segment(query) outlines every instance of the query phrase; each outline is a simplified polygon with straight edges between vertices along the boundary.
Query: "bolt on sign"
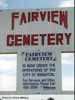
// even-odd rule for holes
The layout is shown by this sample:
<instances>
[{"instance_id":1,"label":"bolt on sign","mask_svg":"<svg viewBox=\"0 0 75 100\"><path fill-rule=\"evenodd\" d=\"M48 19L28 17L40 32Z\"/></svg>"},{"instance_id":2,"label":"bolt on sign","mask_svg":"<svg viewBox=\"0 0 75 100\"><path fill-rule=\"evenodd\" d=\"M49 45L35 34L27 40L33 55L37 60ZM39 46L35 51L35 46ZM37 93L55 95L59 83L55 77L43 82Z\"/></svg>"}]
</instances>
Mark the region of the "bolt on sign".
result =
<instances>
[{"instance_id":1,"label":"bolt on sign","mask_svg":"<svg viewBox=\"0 0 75 100\"><path fill-rule=\"evenodd\" d=\"M8 10L0 11L0 53L14 53L16 52L18 57L17 58L17 86L16 93L19 94L53 94L60 93L62 92L61 85L61 72L62 74L61 65L61 52L74 51L74 8L53 8L51 9L40 9L20 10Z\"/></svg>"}]
</instances>

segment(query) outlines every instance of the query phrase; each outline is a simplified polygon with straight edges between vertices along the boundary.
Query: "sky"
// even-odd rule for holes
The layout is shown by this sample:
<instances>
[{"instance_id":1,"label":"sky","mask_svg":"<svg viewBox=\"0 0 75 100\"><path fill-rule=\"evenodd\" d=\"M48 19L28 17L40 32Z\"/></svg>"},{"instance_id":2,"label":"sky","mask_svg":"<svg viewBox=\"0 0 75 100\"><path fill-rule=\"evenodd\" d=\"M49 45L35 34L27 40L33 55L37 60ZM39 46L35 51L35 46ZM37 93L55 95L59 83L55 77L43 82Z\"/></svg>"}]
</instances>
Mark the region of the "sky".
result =
<instances>
[{"instance_id":1,"label":"sky","mask_svg":"<svg viewBox=\"0 0 75 100\"><path fill-rule=\"evenodd\" d=\"M0 91L16 91L16 78L17 64L17 55L15 54L0 54Z\"/></svg>"},{"instance_id":2,"label":"sky","mask_svg":"<svg viewBox=\"0 0 75 100\"><path fill-rule=\"evenodd\" d=\"M25 8L23 9L32 8L47 8L60 7L73 7L74 5L74 0L0 0L0 9L18 9Z\"/></svg>"},{"instance_id":3,"label":"sky","mask_svg":"<svg viewBox=\"0 0 75 100\"><path fill-rule=\"evenodd\" d=\"M74 7L74 0L0 0L0 9L22 9L37 8L49 8L64 7ZM16 71L17 61L16 63L17 55L15 54L13 55L0 55L0 90L4 91L8 91L13 90L11 91L16 91ZM62 54L62 73L63 71L62 76L62 82L63 84L62 89L65 90L65 89L69 90L73 90L74 88L74 83L73 85L74 81L74 56L71 52L71 54ZM64 97L63 95L63 98L67 98L69 99L64 99L62 100L74 100L73 96L72 95L71 99L69 98L71 97ZM68 81L68 85L67 83ZM68 69L70 70L67 70Z\"/></svg>"},{"instance_id":4,"label":"sky","mask_svg":"<svg viewBox=\"0 0 75 100\"><path fill-rule=\"evenodd\" d=\"M62 64L61 62L62 66L62 82L63 86L62 84L62 90L74 90L74 53L62 53L61 56L61 60Z\"/></svg>"}]
</instances>

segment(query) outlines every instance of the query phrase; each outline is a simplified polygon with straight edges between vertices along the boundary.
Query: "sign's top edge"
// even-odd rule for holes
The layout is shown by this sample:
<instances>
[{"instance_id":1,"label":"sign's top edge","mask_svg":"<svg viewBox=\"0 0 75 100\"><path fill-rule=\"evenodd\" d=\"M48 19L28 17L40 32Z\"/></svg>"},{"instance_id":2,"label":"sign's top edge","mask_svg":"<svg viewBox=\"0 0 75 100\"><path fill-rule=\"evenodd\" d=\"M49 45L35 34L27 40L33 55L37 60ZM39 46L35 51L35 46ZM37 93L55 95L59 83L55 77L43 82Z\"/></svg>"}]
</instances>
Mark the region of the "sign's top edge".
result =
<instances>
[{"instance_id":1,"label":"sign's top edge","mask_svg":"<svg viewBox=\"0 0 75 100\"><path fill-rule=\"evenodd\" d=\"M19 10L37 10L37 11L41 10L54 9L69 9L67 8L72 9L74 9L74 7L57 7L53 8L26 8L22 9L24 8L20 9L22 8L18 9L0 9L0 12L6 11Z\"/></svg>"}]
</instances>

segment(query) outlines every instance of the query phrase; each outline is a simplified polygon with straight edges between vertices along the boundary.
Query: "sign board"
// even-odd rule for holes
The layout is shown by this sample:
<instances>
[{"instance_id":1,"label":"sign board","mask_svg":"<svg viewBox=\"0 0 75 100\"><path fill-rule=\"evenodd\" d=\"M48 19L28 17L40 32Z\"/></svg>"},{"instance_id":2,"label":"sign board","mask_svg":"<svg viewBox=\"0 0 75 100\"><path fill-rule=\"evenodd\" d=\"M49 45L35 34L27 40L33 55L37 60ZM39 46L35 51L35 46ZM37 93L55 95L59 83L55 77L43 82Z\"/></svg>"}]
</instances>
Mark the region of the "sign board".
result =
<instances>
[{"instance_id":1,"label":"sign board","mask_svg":"<svg viewBox=\"0 0 75 100\"><path fill-rule=\"evenodd\" d=\"M60 53L49 49L45 50L47 49L44 50L41 48L37 49L29 49L31 50L24 49L20 52L19 53L18 60L20 61L17 61L22 63L18 63L18 79L17 77L18 81L18 91L21 91L21 93L30 94L41 94L56 93L60 93L61 91L61 69L60 65L61 67L60 58Z\"/></svg>"},{"instance_id":2,"label":"sign board","mask_svg":"<svg viewBox=\"0 0 75 100\"><path fill-rule=\"evenodd\" d=\"M61 91L61 56L60 56L62 51L74 51L74 8L53 8L51 9L40 9L20 10L8 10L0 11L0 53L17 53L17 93L20 94L41 94L60 93Z\"/></svg>"}]
</instances>

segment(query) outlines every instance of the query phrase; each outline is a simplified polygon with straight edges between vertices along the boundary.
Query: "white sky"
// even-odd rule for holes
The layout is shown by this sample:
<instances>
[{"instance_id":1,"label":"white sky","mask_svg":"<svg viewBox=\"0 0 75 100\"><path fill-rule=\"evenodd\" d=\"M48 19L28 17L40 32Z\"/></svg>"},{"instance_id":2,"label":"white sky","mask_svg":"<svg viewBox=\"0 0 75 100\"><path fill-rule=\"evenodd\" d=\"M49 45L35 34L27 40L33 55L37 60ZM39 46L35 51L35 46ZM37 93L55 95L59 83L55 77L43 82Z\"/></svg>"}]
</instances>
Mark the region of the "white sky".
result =
<instances>
[{"instance_id":1,"label":"white sky","mask_svg":"<svg viewBox=\"0 0 75 100\"><path fill-rule=\"evenodd\" d=\"M18 8L16 9L25 8L44 8L57 7L74 7L74 0L0 0L0 8L3 9L13 9ZM18 1L19 1L19 2L18 3Z\"/></svg>"},{"instance_id":2,"label":"white sky","mask_svg":"<svg viewBox=\"0 0 75 100\"><path fill-rule=\"evenodd\" d=\"M63 53L61 56L62 62L61 60L62 64L62 85L63 83L62 89L65 90L74 90L74 53Z\"/></svg>"},{"instance_id":3,"label":"white sky","mask_svg":"<svg viewBox=\"0 0 75 100\"><path fill-rule=\"evenodd\" d=\"M74 0L62 0L62 1L59 6L60 7L66 7L64 6L69 7L73 7L74 5Z\"/></svg>"},{"instance_id":4,"label":"white sky","mask_svg":"<svg viewBox=\"0 0 75 100\"><path fill-rule=\"evenodd\" d=\"M9 55L5 54L0 54L0 91L15 91L16 89L16 78L17 64L17 55L15 54L7 54Z\"/></svg>"}]
</instances>

